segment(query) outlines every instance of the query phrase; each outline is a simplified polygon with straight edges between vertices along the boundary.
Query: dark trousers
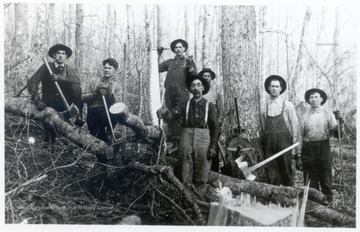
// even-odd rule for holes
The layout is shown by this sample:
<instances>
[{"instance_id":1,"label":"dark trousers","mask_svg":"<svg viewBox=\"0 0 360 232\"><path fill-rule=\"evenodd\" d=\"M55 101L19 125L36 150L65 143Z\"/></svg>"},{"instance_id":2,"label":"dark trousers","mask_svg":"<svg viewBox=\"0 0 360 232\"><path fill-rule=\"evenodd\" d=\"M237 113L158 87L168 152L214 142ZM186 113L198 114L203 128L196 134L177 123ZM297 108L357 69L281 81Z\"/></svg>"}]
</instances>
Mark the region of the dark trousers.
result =
<instances>
[{"instance_id":1,"label":"dark trousers","mask_svg":"<svg viewBox=\"0 0 360 232\"><path fill-rule=\"evenodd\" d=\"M77 106L80 112L80 114L82 114L83 104L81 100L81 96L82 92L80 85L81 84L71 84L61 85L59 84L60 87L66 99L68 104L71 105L72 103ZM56 95L57 97L50 99L46 98L41 100L46 104L46 105L54 109L59 112L62 112L66 110L65 103L61 100L60 95ZM55 130L52 126L44 126L45 132L45 136L44 140L45 142L54 143L57 136L57 134ZM66 121L70 118L65 118ZM60 93L55 93L58 94Z\"/></svg>"},{"instance_id":2,"label":"dark trousers","mask_svg":"<svg viewBox=\"0 0 360 232\"><path fill-rule=\"evenodd\" d=\"M330 148L329 140L323 140L321 141L304 142L302 149L302 156L304 180L304 184L307 184L308 179L310 182L310 187L317 189L318 191L321 186L321 191L326 195L329 202L333 201L332 190L332 160Z\"/></svg>"},{"instance_id":3,"label":"dark trousers","mask_svg":"<svg viewBox=\"0 0 360 232\"><path fill-rule=\"evenodd\" d=\"M98 107L92 108L90 107L88 111L87 121L88 127L90 134L108 143L109 142L108 135L111 131L108 121L105 109L104 107ZM114 121L112 118L112 123L114 126Z\"/></svg>"},{"instance_id":4,"label":"dark trousers","mask_svg":"<svg viewBox=\"0 0 360 232\"><path fill-rule=\"evenodd\" d=\"M275 185L292 186L294 185L293 177L292 162L291 155L291 151L286 153L266 164L266 168L268 175L268 183ZM277 134L268 134L266 137L264 147L265 158L268 158L286 148L292 145L291 141L292 139L288 133L279 133Z\"/></svg>"},{"instance_id":5,"label":"dark trousers","mask_svg":"<svg viewBox=\"0 0 360 232\"><path fill-rule=\"evenodd\" d=\"M180 111L180 107L185 104L188 101L189 97L189 92L185 89L177 85L173 84L166 87L165 94L164 99L165 97L165 105L171 113L175 110L176 110ZM179 141L182 130L183 127L181 118L177 118L172 120L167 123L169 132L168 130L167 140L169 141L173 141L177 142Z\"/></svg>"}]
</instances>

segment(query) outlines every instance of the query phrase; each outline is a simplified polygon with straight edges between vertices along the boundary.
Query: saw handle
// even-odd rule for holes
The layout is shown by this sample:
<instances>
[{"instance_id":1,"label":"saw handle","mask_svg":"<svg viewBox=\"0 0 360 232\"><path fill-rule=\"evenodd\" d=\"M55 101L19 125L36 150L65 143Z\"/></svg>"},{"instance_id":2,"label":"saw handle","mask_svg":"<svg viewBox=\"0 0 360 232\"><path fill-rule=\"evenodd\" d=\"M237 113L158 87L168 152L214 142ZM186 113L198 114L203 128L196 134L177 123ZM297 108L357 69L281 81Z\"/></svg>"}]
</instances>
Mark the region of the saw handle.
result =
<instances>
[{"instance_id":1,"label":"saw handle","mask_svg":"<svg viewBox=\"0 0 360 232\"><path fill-rule=\"evenodd\" d=\"M54 83L64 104L67 111L70 111L71 109L65 97L64 96L62 91L60 87L57 82L58 81L54 81ZM46 59L47 58L43 58L43 60L51 76L52 74L53 76L53 73Z\"/></svg>"},{"instance_id":2,"label":"saw handle","mask_svg":"<svg viewBox=\"0 0 360 232\"><path fill-rule=\"evenodd\" d=\"M249 168L250 172L251 172L257 169L267 163L273 160L290 150L298 146L299 144L299 142L297 142L292 145L279 152L255 165Z\"/></svg>"}]
</instances>

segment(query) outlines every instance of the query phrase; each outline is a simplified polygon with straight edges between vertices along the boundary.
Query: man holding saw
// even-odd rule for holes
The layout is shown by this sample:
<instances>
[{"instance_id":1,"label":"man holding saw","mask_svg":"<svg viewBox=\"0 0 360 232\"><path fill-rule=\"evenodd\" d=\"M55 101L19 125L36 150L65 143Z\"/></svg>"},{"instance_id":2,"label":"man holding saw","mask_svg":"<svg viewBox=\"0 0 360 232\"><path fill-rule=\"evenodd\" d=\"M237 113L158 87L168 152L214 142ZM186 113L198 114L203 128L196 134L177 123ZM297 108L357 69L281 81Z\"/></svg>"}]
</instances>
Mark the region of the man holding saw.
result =
<instances>
[{"instance_id":1,"label":"man holding saw","mask_svg":"<svg viewBox=\"0 0 360 232\"><path fill-rule=\"evenodd\" d=\"M185 83L189 76L197 74L196 65L191 57L185 57L185 53L188 48L188 43L184 40L178 39L173 41L170 45L171 51L175 53L175 57L167 60L159 64L159 72L167 72L165 83L165 107L174 114L177 114L179 111L179 107L186 102L189 98L189 93L188 88ZM173 120L168 122L169 131L167 140L172 142L176 145L178 142L182 127L181 126L181 121Z\"/></svg>"}]
</instances>

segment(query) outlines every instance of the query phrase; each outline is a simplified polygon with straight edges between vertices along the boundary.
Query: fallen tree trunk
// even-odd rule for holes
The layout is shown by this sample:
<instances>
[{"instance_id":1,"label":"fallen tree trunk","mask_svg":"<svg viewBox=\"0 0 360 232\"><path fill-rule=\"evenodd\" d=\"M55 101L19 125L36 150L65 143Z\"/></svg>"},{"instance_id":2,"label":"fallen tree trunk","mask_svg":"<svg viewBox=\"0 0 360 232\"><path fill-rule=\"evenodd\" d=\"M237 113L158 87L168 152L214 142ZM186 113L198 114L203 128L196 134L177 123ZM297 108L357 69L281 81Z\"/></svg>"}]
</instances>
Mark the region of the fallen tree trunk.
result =
<instances>
[{"instance_id":1,"label":"fallen tree trunk","mask_svg":"<svg viewBox=\"0 0 360 232\"><path fill-rule=\"evenodd\" d=\"M254 181L242 180L217 173L211 171L209 179L212 180L219 180L223 186L229 187L234 195L239 195L242 193L247 193L260 198L285 205L295 205L297 196L302 196L304 192L305 187L298 187L278 186ZM309 187L308 198L306 209L306 214L310 215L320 220L335 226L345 226L352 227L356 226L354 217L341 213L317 203L316 202L324 203L326 196L315 189ZM166 157L166 161L171 165L175 165L177 160L172 157Z\"/></svg>"},{"instance_id":2,"label":"fallen tree trunk","mask_svg":"<svg viewBox=\"0 0 360 232\"><path fill-rule=\"evenodd\" d=\"M5 97L5 112L20 116L27 117L33 119L38 120L55 128L58 133L66 137L71 141L82 148L87 150L89 152L94 152L98 156L106 157L109 159L114 157L114 153L113 148L101 140L87 133L83 130L70 124L62 119L58 112L53 109L49 107L42 111L41 112L37 111L36 107L27 100L23 102L21 98L9 97Z\"/></svg>"}]
</instances>

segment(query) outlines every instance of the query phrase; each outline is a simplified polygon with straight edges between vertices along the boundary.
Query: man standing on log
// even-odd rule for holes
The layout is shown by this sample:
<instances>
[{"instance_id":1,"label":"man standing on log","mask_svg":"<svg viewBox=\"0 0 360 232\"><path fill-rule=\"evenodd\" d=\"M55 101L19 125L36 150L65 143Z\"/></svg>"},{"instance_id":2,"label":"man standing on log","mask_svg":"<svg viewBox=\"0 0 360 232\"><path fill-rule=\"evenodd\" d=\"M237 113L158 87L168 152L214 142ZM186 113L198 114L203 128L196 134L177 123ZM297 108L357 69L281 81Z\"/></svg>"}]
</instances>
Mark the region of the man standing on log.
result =
<instances>
[{"instance_id":1,"label":"man standing on log","mask_svg":"<svg viewBox=\"0 0 360 232\"><path fill-rule=\"evenodd\" d=\"M190 99L180 108L180 114L172 114L171 111L167 111L163 114L159 114L159 116L164 118L165 122L180 116L183 128L180 138L179 147L179 173L175 173L185 186L189 188L193 183L200 194L203 194L206 189L206 185L208 180L213 157L217 157L216 148L219 137L220 131L215 105L202 96L209 91L210 85L203 77L196 75L190 77L185 83L194 97Z\"/></svg>"},{"instance_id":2,"label":"man standing on log","mask_svg":"<svg viewBox=\"0 0 360 232\"><path fill-rule=\"evenodd\" d=\"M180 106L184 104L189 98L189 93L185 82L188 76L195 75L197 74L196 66L192 58L193 57L185 57L185 53L188 48L188 43L184 40L178 39L173 41L170 45L171 51L177 55L173 59L169 59L159 64L159 72L163 72L167 71L167 73L164 85L165 87L165 105L168 110L173 114L178 114L179 112ZM167 141L173 142L174 146L177 147L179 141L179 137L181 133L181 122L174 119L174 120L167 122L169 128Z\"/></svg>"},{"instance_id":3,"label":"man standing on log","mask_svg":"<svg viewBox=\"0 0 360 232\"><path fill-rule=\"evenodd\" d=\"M206 79L210 86L209 92L204 96L204 97L215 105L216 109L219 127L220 129L220 134L221 132L221 128L223 121L223 102L221 96L221 95L218 91L218 86L214 86L214 82L212 82L216 77L215 73L209 68L203 68L199 73L199 75ZM211 169L212 171L219 172L219 165L220 161L219 156L217 156L212 159L212 164ZM217 145L216 153L218 154L219 152L219 146Z\"/></svg>"},{"instance_id":4,"label":"man standing on log","mask_svg":"<svg viewBox=\"0 0 360 232\"><path fill-rule=\"evenodd\" d=\"M49 49L48 54L55 61L52 63L48 63L54 75L50 74L45 64L44 64L31 76L27 82L28 89L31 95L31 100L39 111L45 110L45 107L50 107L60 112L66 110L66 109L59 93L55 85L54 81L57 81L68 103L69 104L74 103L78 108L80 112L76 119L75 124L80 127L84 124L82 113L83 105L81 99L81 94L80 79L75 70L64 62L72 55L72 50L68 47L62 44L56 44ZM45 131L46 131L45 142L54 143L56 136L56 131L50 126L46 126ZM41 81L42 95L41 100L39 97L39 85Z\"/></svg>"},{"instance_id":5,"label":"man standing on log","mask_svg":"<svg viewBox=\"0 0 360 232\"><path fill-rule=\"evenodd\" d=\"M108 143L112 141L109 137L111 136L111 130L107 115L106 109L108 111L111 105L117 102L121 102L122 98L122 90L121 86L117 83L115 77L115 73L118 68L118 64L116 60L112 58L108 58L102 62L104 75L100 78L94 78L90 80L86 87L82 96L84 103L87 103L88 109L87 122L90 134ZM105 108L103 100L103 95L106 101L107 109ZM111 119L113 126L114 124L114 119Z\"/></svg>"},{"instance_id":6,"label":"man standing on log","mask_svg":"<svg viewBox=\"0 0 360 232\"><path fill-rule=\"evenodd\" d=\"M344 122L343 118L340 115L340 111L334 111L334 113L325 110L321 107L327 100L327 96L325 92L319 89L313 88L305 92L305 99L311 106L310 110L303 115L300 122L300 131L299 136L300 144L297 148L297 152L301 156L303 167L304 185L310 180L310 187L314 188L318 190L320 185L322 193L327 196L328 203L333 202L332 185L332 159L329 139L331 135L338 138L338 132L337 119L340 124L340 129Z\"/></svg>"},{"instance_id":7,"label":"man standing on log","mask_svg":"<svg viewBox=\"0 0 360 232\"><path fill-rule=\"evenodd\" d=\"M263 132L263 141L262 141L265 157L268 158L286 148L297 142L298 138L299 124L295 109L292 103L281 98L280 96L286 89L286 82L282 77L275 75L270 75L265 81L265 90L270 94L270 98L261 111L261 115L260 115ZM288 152L279 157L267 164L266 168L267 170L268 183L276 185L291 186L294 184L291 157ZM294 158L295 152L294 148L291 152ZM295 162L301 162L298 157Z\"/></svg>"}]
</instances>

